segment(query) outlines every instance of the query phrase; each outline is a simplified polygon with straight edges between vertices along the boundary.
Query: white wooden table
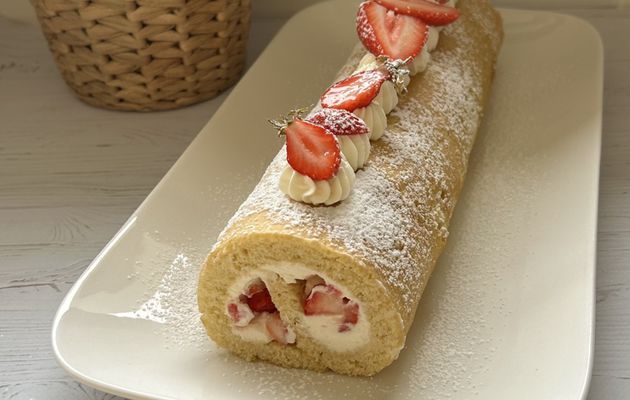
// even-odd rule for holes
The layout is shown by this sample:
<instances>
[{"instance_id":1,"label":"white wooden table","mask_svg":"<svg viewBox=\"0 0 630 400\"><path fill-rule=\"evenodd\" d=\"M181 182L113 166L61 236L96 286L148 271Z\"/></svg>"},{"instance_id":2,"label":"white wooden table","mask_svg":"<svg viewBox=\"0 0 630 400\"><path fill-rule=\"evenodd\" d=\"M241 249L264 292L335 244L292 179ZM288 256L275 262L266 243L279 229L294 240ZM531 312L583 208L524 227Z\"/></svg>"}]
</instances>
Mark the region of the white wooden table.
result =
<instances>
[{"instance_id":1,"label":"white wooden table","mask_svg":"<svg viewBox=\"0 0 630 400\"><path fill-rule=\"evenodd\" d=\"M37 26L0 16L0 399L118 399L73 381L55 362L50 343L51 320L64 295L89 263L171 166L224 99L225 94L214 100L177 111L147 114L124 113L99 110L83 104L72 96L60 78ZM560 10L589 20L601 34L605 45L605 94L600 196L597 280L597 308L594 364L589 400L630 399L630 9L607 5L588 9L566 8ZM250 64L284 20L255 18L250 45Z\"/></svg>"}]
</instances>

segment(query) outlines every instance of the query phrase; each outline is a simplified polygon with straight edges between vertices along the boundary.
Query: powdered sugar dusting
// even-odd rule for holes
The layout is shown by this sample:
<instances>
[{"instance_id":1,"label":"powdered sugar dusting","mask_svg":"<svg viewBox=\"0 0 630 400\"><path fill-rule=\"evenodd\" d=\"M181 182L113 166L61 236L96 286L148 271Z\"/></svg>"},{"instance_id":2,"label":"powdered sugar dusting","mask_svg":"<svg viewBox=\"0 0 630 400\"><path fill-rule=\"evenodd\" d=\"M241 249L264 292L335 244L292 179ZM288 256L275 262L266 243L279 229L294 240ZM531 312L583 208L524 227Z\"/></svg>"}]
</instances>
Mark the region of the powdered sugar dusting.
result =
<instances>
[{"instance_id":1,"label":"powdered sugar dusting","mask_svg":"<svg viewBox=\"0 0 630 400\"><path fill-rule=\"evenodd\" d=\"M362 120L351 112L342 109L328 108L323 108L311 115L307 120L308 121L324 127L336 136L343 135L359 135L369 133L368 128Z\"/></svg>"},{"instance_id":2,"label":"powdered sugar dusting","mask_svg":"<svg viewBox=\"0 0 630 400\"><path fill-rule=\"evenodd\" d=\"M230 227L246 216L264 212L277 224L284 225L286 232L311 238L319 238L328 245L335 247L376 268L387 285L400 289L404 302L402 313L406 318L414 310L422 290L423 276L430 270L436 248L448 235L447 227L466 168L468 158L481 116L482 79L472 73L482 65L495 61L472 56L468 53L475 45L466 30L471 25L454 23L444 32L455 44L445 51L436 51L432 62L420 82L415 77L410 86L410 95L402 98L392 116L385 135L381 141L375 143L371 157L363 170L358 172L355 186L349 198L334 207L315 207L291 201L280 192L277 187L282 168L286 162L284 149L276 156L258 185L231 220L219 240L219 244L230 235ZM249 233L247 227L241 225L235 234L242 235ZM428 102L420 104L416 98L421 98ZM362 55L355 54L354 61ZM425 93L414 97L416 92Z\"/></svg>"},{"instance_id":3,"label":"powdered sugar dusting","mask_svg":"<svg viewBox=\"0 0 630 400\"><path fill-rule=\"evenodd\" d=\"M132 317L157 321L175 360L184 359L183 367L197 390L225 397L237 394L245 398L287 399L484 398L477 393L493 356L496 343L491 343L486 339L497 327L485 323L502 307L499 301L490 301L484 297L507 289L500 284L499 268L509 261L509 253L497 246L505 231L497 226L515 226L513 202L504 200L523 195L513 191L522 178L513 172L503 173L503 161L514 157L513 146L507 145L525 136L522 131L504 136L503 130L513 122L515 105L502 100L503 114L494 113L500 125L494 128L492 137L480 138L484 147L476 149L477 171L472 170L473 190L463 197L470 208L458 216L458 230L453 233L455 240L427 290L431 294L424 299L407 341L407 348L395 363L373 378L360 378L282 368L267 364L246 362L213 345L207 338L200 323L195 301L196 278L205 242L194 244L180 242L169 247L156 231L150 238L160 245L143 267L162 266L147 286L158 289L147 292L148 301ZM404 287L406 281L421 276L422 271L405 271L424 259L410 259L404 238L414 235L421 241L433 234L445 237L449 231L441 225L453 201L441 195L449 189L449 177L459 177L448 166L456 169L461 166L445 155L443 142L434 143L440 136L438 131L444 122L430 118L431 111L408 99L408 109L402 108L390 119L390 130L377 146L378 150L369 167L359 172L355 192L347 201L336 207L313 207L289 201L279 194L275 178L284 164L283 149L278 155L257 188L229 224L262 208L289 229L309 222L309 232L315 237L322 233L335 238L337 246L345 246L357 256L374 263L394 284ZM431 102L432 107L460 107L473 115L475 111L467 94L457 100L437 99ZM458 149L461 162L467 157L465 140L471 136L452 131L451 145ZM451 66L451 72L430 70L444 77L456 74L458 66ZM383 214L376 222L388 224L381 228L375 225L373 207ZM380 247L362 246L357 242L363 236ZM411 218L419 215L422 219L422 231ZM417 131L422 126L422 140L408 133ZM409 289L405 294L411 303L416 295ZM195 350L192 357L186 355L192 343ZM216 195L227 199L232 191ZM401 176L392 180L392 171ZM437 165L441 168L424 168L428 165ZM418 108L418 114L411 113L411 108ZM188 234L177 234L178 241ZM135 273L128 278L144 277ZM219 184L213 191L222 190ZM519 182L514 185L515 174Z\"/></svg>"},{"instance_id":4,"label":"powdered sugar dusting","mask_svg":"<svg viewBox=\"0 0 630 400\"><path fill-rule=\"evenodd\" d=\"M135 261L133 268L136 272L129 274L126 279L147 288L141 302L131 311L112 313L114 317L144 320L156 323L156 333L160 333L166 340L166 346L184 349L208 350L209 344L200 317L196 300L197 282L201 260L201 253L198 248L189 245L192 239L180 240L177 246L172 246L167 240L162 244L160 232L156 231L145 237L154 250L149 259Z\"/></svg>"}]
</instances>

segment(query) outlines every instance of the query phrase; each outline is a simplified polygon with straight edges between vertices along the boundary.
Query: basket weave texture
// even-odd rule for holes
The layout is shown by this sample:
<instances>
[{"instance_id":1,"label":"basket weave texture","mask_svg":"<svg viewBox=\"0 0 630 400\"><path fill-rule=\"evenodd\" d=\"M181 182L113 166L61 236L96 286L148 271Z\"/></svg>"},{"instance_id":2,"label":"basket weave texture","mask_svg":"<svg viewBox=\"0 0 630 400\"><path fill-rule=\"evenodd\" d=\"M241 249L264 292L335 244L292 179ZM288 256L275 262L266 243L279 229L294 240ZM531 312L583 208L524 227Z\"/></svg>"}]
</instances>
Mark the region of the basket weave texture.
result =
<instances>
[{"instance_id":1,"label":"basket weave texture","mask_svg":"<svg viewBox=\"0 0 630 400\"><path fill-rule=\"evenodd\" d=\"M113 109L143 111L172 109L202 101L213 97L237 81L244 67L250 14L250 0L31 0L54 57L64 79L82 100L94 106Z\"/></svg>"}]
</instances>

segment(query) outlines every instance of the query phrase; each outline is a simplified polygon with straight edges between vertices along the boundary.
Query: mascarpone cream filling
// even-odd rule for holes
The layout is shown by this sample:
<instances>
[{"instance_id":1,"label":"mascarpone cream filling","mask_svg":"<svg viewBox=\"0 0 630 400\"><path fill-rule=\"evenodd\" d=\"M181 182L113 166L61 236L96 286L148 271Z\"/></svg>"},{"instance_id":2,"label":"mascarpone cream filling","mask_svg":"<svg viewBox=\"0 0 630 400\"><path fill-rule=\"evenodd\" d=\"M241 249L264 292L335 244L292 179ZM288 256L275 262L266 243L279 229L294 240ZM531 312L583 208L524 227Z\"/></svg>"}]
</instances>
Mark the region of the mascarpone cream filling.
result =
<instances>
[{"instance_id":1,"label":"mascarpone cream filling","mask_svg":"<svg viewBox=\"0 0 630 400\"><path fill-rule=\"evenodd\" d=\"M322 204L331 205L347 198L350 193L355 181L355 175L354 170L350 164L342 157L340 166L335 176L327 180L321 180L317 181L296 171L287 163L281 174L279 184L280 190L294 200L309 204L318 205Z\"/></svg>"},{"instance_id":2,"label":"mascarpone cream filling","mask_svg":"<svg viewBox=\"0 0 630 400\"><path fill-rule=\"evenodd\" d=\"M309 277L316 275L322 278L328 284L333 286L345 296L359 305L359 313L357 323L353 325L351 329L343 332L338 331L343 317L334 315L309 315L301 314L301 323L305 328L311 338L332 351L341 352L351 351L368 343L370 338L370 325L364 312L363 306L348 289L326 276L305 266L304 264L287 262L280 262L264 265L239 279L228 288L228 302L238 298L246 287L253 281L259 278L264 282L276 276L281 278L288 284L293 284L300 280L305 280ZM232 332L246 341L256 343L268 343L272 340L265 327L264 320L266 312L251 320L248 326L232 326ZM287 325L289 336L287 341L291 343L295 342L295 332Z\"/></svg>"},{"instance_id":3,"label":"mascarpone cream filling","mask_svg":"<svg viewBox=\"0 0 630 400\"><path fill-rule=\"evenodd\" d=\"M245 341L264 344L270 343L273 339L268 330L266 324L271 315L270 313L266 312L259 313L255 315L248 305L241 302L240 298L246 288L250 286L259 277L252 275L240 279L228 289L228 304L232 303L236 304L240 318L238 322L233 322L231 328L233 333ZM295 343L296 337L295 332L285 323L287 330L286 340L288 344ZM231 317L228 311L227 303L225 308L227 316Z\"/></svg>"},{"instance_id":4,"label":"mascarpone cream filling","mask_svg":"<svg viewBox=\"0 0 630 400\"><path fill-rule=\"evenodd\" d=\"M270 343L273 339L269 333L266 326L267 317L269 319L271 314L264 312L253 318L247 325L243 326L234 325L232 328L232 332L239 336L243 340L248 342L265 344ZM287 332L286 339L288 344L293 344L296 340L295 332L287 325Z\"/></svg>"},{"instance_id":5,"label":"mascarpone cream filling","mask_svg":"<svg viewBox=\"0 0 630 400\"><path fill-rule=\"evenodd\" d=\"M353 135L342 135L336 136L340 145L341 151L348 162L353 169L355 171L363 167L369 156L371 147L370 140L369 141L370 133L365 134Z\"/></svg>"},{"instance_id":6,"label":"mascarpone cream filling","mask_svg":"<svg viewBox=\"0 0 630 400\"><path fill-rule=\"evenodd\" d=\"M278 262L278 263L262 266L260 270L279 275L287 284L296 283L300 278L304 280L310 276L316 275L321 277L328 284L333 286L341 292L343 296L350 299L359 305L359 316L357 322L350 330L343 332L337 332L342 318L341 316L319 315L314 315L308 316L301 314L302 323L311 338L332 351L340 352L351 351L368 343L370 336L370 325L364 312L364 307L353 295L348 289L328 277L301 264L286 262ZM260 278L264 281L264 277Z\"/></svg>"}]
</instances>

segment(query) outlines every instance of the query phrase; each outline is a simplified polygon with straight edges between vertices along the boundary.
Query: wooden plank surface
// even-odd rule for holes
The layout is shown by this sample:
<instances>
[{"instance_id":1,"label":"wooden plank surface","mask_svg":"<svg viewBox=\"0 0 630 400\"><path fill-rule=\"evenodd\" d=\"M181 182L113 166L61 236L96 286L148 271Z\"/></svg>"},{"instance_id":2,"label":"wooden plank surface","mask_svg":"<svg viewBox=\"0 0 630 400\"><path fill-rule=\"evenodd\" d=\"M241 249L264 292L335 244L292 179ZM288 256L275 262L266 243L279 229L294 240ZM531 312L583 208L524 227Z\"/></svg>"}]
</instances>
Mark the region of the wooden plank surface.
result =
<instances>
[{"instance_id":1,"label":"wooden plank surface","mask_svg":"<svg viewBox=\"0 0 630 400\"><path fill-rule=\"evenodd\" d=\"M118 399L75 382L55 363L50 343L52 317L64 295L89 263L166 172L214 112L224 97L177 111L147 114L113 112L94 109L75 99L60 79L38 28L31 25L0 18L0 399ZM630 398L630 42L630 13L626 10L593 9L565 11L589 20L602 35L606 52L603 142L600 190L595 354L589 399L598 400ZM254 24L249 60L254 59L282 22L274 20Z\"/></svg>"}]
</instances>

